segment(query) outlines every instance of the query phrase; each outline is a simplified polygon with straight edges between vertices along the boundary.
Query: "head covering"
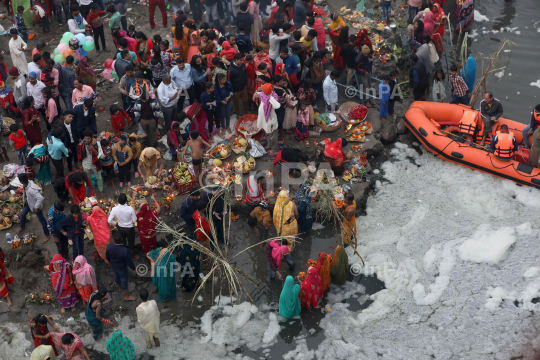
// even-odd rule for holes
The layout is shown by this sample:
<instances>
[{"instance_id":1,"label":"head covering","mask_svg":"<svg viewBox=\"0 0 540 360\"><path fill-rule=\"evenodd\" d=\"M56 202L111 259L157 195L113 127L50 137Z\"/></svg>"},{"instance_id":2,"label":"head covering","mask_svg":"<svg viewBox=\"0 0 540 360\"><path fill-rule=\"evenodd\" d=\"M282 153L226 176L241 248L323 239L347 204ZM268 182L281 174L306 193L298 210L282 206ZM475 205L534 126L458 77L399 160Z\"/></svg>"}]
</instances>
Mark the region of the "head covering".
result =
<instances>
[{"instance_id":1,"label":"head covering","mask_svg":"<svg viewBox=\"0 0 540 360\"><path fill-rule=\"evenodd\" d=\"M368 30L366 29L362 29L356 34L355 46L359 48L363 47L365 45L369 47L370 48L372 47L372 43L368 36Z\"/></svg>"},{"instance_id":2,"label":"head covering","mask_svg":"<svg viewBox=\"0 0 540 360\"><path fill-rule=\"evenodd\" d=\"M278 270L279 269L281 268L283 256L287 254L289 251L289 247L285 245L280 245L277 240L274 240L270 242L270 246L272 247L272 257L277 266Z\"/></svg>"},{"instance_id":3,"label":"head covering","mask_svg":"<svg viewBox=\"0 0 540 360\"><path fill-rule=\"evenodd\" d=\"M276 93L274 92L274 88L272 84L268 83L263 85L263 92L261 92L260 96L261 102L263 105L264 112L265 118L265 120L267 123L272 109L272 107L270 104L270 98L273 97L276 101L280 101Z\"/></svg>"},{"instance_id":4,"label":"head covering","mask_svg":"<svg viewBox=\"0 0 540 360\"><path fill-rule=\"evenodd\" d=\"M73 269L72 272L74 274L77 281L81 286L92 285L93 289L97 288L97 283L95 273L93 267L87 263L87 259L82 255L80 255L75 258ZM77 270L75 267L76 263L80 263L80 266Z\"/></svg>"},{"instance_id":5,"label":"head covering","mask_svg":"<svg viewBox=\"0 0 540 360\"><path fill-rule=\"evenodd\" d=\"M435 24L434 19L434 15L431 11L427 12L430 9L425 9L424 12L424 34L428 34L431 38L433 35Z\"/></svg>"},{"instance_id":6,"label":"head covering","mask_svg":"<svg viewBox=\"0 0 540 360\"><path fill-rule=\"evenodd\" d=\"M108 245L111 241L111 231L108 225L108 218L104 211L98 206L94 206L92 209L92 213L88 216L87 221L91 229L94 236L94 242L96 249L104 261L108 264L110 264L106 258L106 249Z\"/></svg>"},{"instance_id":7,"label":"head covering","mask_svg":"<svg viewBox=\"0 0 540 360\"><path fill-rule=\"evenodd\" d=\"M262 88L264 93L268 95L269 95L274 91L273 86L272 84L266 83L268 84L264 84Z\"/></svg>"},{"instance_id":8,"label":"head covering","mask_svg":"<svg viewBox=\"0 0 540 360\"><path fill-rule=\"evenodd\" d=\"M286 67L284 63L277 63L275 69L275 75L279 75L288 79L288 75L286 71ZM264 86L263 87L264 89Z\"/></svg>"},{"instance_id":9,"label":"head covering","mask_svg":"<svg viewBox=\"0 0 540 360\"><path fill-rule=\"evenodd\" d=\"M421 45L418 41L414 40L411 40L409 44L409 46L414 47L420 47Z\"/></svg>"},{"instance_id":10,"label":"head covering","mask_svg":"<svg viewBox=\"0 0 540 360\"><path fill-rule=\"evenodd\" d=\"M325 252L321 251L319 255L318 261L315 267L316 268L321 279L321 283L322 289L323 292L327 290L329 288L330 282L330 260L328 256Z\"/></svg>"},{"instance_id":11,"label":"head covering","mask_svg":"<svg viewBox=\"0 0 540 360\"><path fill-rule=\"evenodd\" d=\"M299 295L300 291L300 284L294 284L294 279L290 275L286 277L279 301L279 314L283 317L289 319L299 316L301 311L301 307Z\"/></svg>"},{"instance_id":12,"label":"head covering","mask_svg":"<svg viewBox=\"0 0 540 360\"><path fill-rule=\"evenodd\" d=\"M326 138L325 140L324 138L325 146L324 155L333 159L343 159L342 142L341 138L339 138L333 143L330 142L330 139Z\"/></svg>"},{"instance_id":13,"label":"head covering","mask_svg":"<svg viewBox=\"0 0 540 360\"><path fill-rule=\"evenodd\" d=\"M62 263L66 261L60 254L55 254L57 255L54 255L51 261L51 264L58 263Z\"/></svg>"},{"instance_id":14,"label":"head covering","mask_svg":"<svg viewBox=\"0 0 540 360\"><path fill-rule=\"evenodd\" d=\"M20 74L18 69L14 66L10 68L8 74L12 76L19 76L19 74Z\"/></svg>"},{"instance_id":15,"label":"head covering","mask_svg":"<svg viewBox=\"0 0 540 360\"><path fill-rule=\"evenodd\" d=\"M260 207L264 210L266 210L268 206L268 203L266 201L262 201L259 203L259 207Z\"/></svg>"},{"instance_id":16,"label":"head covering","mask_svg":"<svg viewBox=\"0 0 540 360\"><path fill-rule=\"evenodd\" d=\"M367 55L370 53L370 49L367 45L363 45L362 48L362 54Z\"/></svg>"},{"instance_id":17,"label":"head covering","mask_svg":"<svg viewBox=\"0 0 540 360\"><path fill-rule=\"evenodd\" d=\"M31 72L30 72L28 76L32 78L37 78L37 74L33 71Z\"/></svg>"},{"instance_id":18,"label":"head covering","mask_svg":"<svg viewBox=\"0 0 540 360\"><path fill-rule=\"evenodd\" d=\"M349 271L348 255L342 246L338 246L336 249L336 252L331 262L330 268L331 282L337 285L343 285L346 281L348 277Z\"/></svg>"},{"instance_id":19,"label":"head covering","mask_svg":"<svg viewBox=\"0 0 540 360\"><path fill-rule=\"evenodd\" d=\"M196 102L191 105L186 113L186 115L189 120L193 120L198 114L202 108L202 106L200 103Z\"/></svg>"},{"instance_id":20,"label":"head covering","mask_svg":"<svg viewBox=\"0 0 540 360\"><path fill-rule=\"evenodd\" d=\"M300 296L301 302L301 306L307 308L308 310L312 307L316 307L318 304L323 293L320 277L316 268L310 266L306 277L302 283Z\"/></svg>"},{"instance_id":21,"label":"head covering","mask_svg":"<svg viewBox=\"0 0 540 360\"><path fill-rule=\"evenodd\" d=\"M143 251L146 253L156 248L154 243L149 244L147 239L151 238L156 235L156 227L157 223L156 212L152 211L149 205L146 203L141 206L141 207L138 213L136 214L137 218L137 227L140 235L141 241L142 246L143 244Z\"/></svg>"},{"instance_id":22,"label":"head covering","mask_svg":"<svg viewBox=\"0 0 540 360\"><path fill-rule=\"evenodd\" d=\"M236 53L237 53L235 49L233 49L228 41L224 41L222 44L223 49L220 54L220 57L226 56L227 60L233 60Z\"/></svg>"}]
</instances>

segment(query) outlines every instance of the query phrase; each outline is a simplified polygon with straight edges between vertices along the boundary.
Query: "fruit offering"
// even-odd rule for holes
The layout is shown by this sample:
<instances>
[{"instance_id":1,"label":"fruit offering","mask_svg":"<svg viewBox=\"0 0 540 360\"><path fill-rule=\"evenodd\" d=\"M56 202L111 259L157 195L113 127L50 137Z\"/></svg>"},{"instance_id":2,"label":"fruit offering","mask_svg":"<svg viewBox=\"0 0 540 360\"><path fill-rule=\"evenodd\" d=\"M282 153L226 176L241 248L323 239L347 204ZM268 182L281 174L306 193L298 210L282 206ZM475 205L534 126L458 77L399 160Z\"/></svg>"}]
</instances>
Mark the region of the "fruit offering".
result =
<instances>
[{"instance_id":1,"label":"fruit offering","mask_svg":"<svg viewBox=\"0 0 540 360\"><path fill-rule=\"evenodd\" d=\"M179 184L182 184L187 183L192 181L192 177L186 164L184 163L179 163L177 167L173 170L173 174Z\"/></svg>"},{"instance_id":2,"label":"fruit offering","mask_svg":"<svg viewBox=\"0 0 540 360\"><path fill-rule=\"evenodd\" d=\"M255 168L255 159L248 154L250 153L244 153L246 154L240 156L235 159L233 166L235 170L235 171L243 173L249 172Z\"/></svg>"}]
</instances>

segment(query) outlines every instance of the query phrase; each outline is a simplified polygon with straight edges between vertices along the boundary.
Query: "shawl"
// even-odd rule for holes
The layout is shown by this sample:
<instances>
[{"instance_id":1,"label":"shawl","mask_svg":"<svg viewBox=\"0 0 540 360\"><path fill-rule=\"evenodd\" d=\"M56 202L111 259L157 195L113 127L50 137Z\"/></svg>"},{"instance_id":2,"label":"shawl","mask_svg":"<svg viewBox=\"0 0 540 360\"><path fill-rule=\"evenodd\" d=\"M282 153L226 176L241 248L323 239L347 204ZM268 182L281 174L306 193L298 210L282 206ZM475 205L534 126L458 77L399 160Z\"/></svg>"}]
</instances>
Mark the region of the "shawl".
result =
<instances>
[{"instance_id":1,"label":"shawl","mask_svg":"<svg viewBox=\"0 0 540 360\"><path fill-rule=\"evenodd\" d=\"M123 335L121 330L116 330L107 342L106 344L106 348L110 355L111 360L135 360L136 356L135 346L128 337L124 336Z\"/></svg>"},{"instance_id":2,"label":"shawl","mask_svg":"<svg viewBox=\"0 0 540 360\"><path fill-rule=\"evenodd\" d=\"M315 267L317 270L321 280L322 292L326 291L329 287L330 283L330 259L328 255L324 252L322 250L319 255L318 261Z\"/></svg>"},{"instance_id":3,"label":"shawl","mask_svg":"<svg viewBox=\"0 0 540 360\"><path fill-rule=\"evenodd\" d=\"M314 24L313 29L317 31L317 46L320 51L326 47L325 41L326 43L326 38L325 31L322 19L318 16L315 20ZM323 63L326 63L326 57L323 57Z\"/></svg>"},{"instance_id":4,"label":"shawl","mask_svg":"<svg viewBox=\"0 0 540 360\"><path fill-rule=\"evenodd\" d=\"M424 18L424 34L427 34L431 37L433 37L433 33L435 25L434 18L434 14L431 12L426 12Z\"/></svg>"},{"instance_id":5,"label":"shawl","mask_svg":"<svg viewBox=\"0 0 540 360\"><path fill-rule=\"evenodd\" d=\"M272 109L272 107L270 103L270 98L272 97L277 101L279 102L279 98L275 92L269 95L263 92L260 92L260 97L262 104L263 102L264 109L264 113L266 122L268 122L269 117Z\"/></svg>"},{"instance_id":6,"label":"shawl","mask_svg":"<svg viewBox=\"0 0 540 360\"><path fill-rule=\"evenodd\" d=\"M65 287L66 282L65 281L68 276L67 273L67 266L69 264L60 254L56 254L53 258L50 264L54 266L55 263L61 263L62 265L61 270L56 272L51 271L52 277L52 284L55 290L55 293L58 299L65 288L69 288L69 283Z\"/></svg>"},{"instance_id":7,"label":"shawl","mask_svg":"<svg viewBox=\"0 0 540 360\"><path fill-rule=\"evenodd\" d=\"M341 27L347 26L346 25L346 24L342 18L336 14L333 15L336 15L336 19L333 19L332 23L329 25L329 29L330 31L334 31L337 27L341 25Z\"/></svg>"},{"instance_id":8,"label":"shawl","mask_svg":"<svg viewBox=\"0 0 540 360\"><path fill-rule=\"evenodd\" d=\"M157 167L157 160L161 158L159 152L159 151L154 148L150 147L146 147L141 153L140 157L140 161L146 169L148 173L149 170L152 173L149 175L153 175Z\"/></svg>"},{"instance_id":9,"label":"shawl","mask_svg":"<svg viewBox=\"0 0 540 360\"><path fill-rule=\"evenodd\" d=\"M183 110L190 121L191 119L190 129L197 129L200 135L204 140L208 142L207 129L207 122L208 122L206 113L199 102L195 102L187 108Z\"/></svg>"},{"instance_id":10,"label":"shawl","mask_svg":"<svg viewBox=\"0 0 540 360\"><path fill-rule=\"evenodd\" d=\"M176 147L178 147L181 143L178 138L178 137L175 130L174 132L173 125L178 122L174 121L171 124L170 130L169 131L167 135L168 137L170 136L172 139L172 144ZM173 155L174 157L174 154L170 154ZM170 133L172 135L169 135Z\"/></svg>"},{"instance_id":11,"label":"shawl","mask_svg":"<svg viewBox=\"0 0 540 360\"><path fill-rule=\"evenodd\" d=\"M138 322L143 329L153 335L159 334L160 313L155 300L151 300L143 302L136 308L137 318Z\"/></svg>"},{"instance_id":12,"label":"shawl","mask_svg":"<svg viewBox=\"0 0 540 360\"><path fill-rule=\"evenodd\" d=\"M299 295L300 293L300 284L294 284L294 279L290 275L286 277L279 301L279 315L287 319L290 319L299 316L301 311L301 307Z\"/></svg>"},{"instance_id":13,"label":"shawl","mask_svg":"<svg viewBox=\"0 0 540 360\"><path fill-rule=\"evenodd\" d=\"M278 195L276 201L273 214L273 221L277 231L277 236L282 236L282 229L284 224L286 224L292 215L292 203L289 198L285 190L282 190Z\"/></svg>"},{"instance_id":14,"label":"shawl","mask_svg":"<svg viewBox=\"0 0 540 360\"><path fill-rule=\"evenodd\" d=\"M72 272L75 276L77 283L83 286L90 285L95 289L97 289L97 282L94 270L92 266L88 264L87 259L82 255L80 255L75 258L73 269ZM79 263L80 267L77 269L75 269L75 263Z\"/></svg>"},{"instance_id":15,"label":"shawl","mask_svg":"<svg viewBox=\"0 0 540 360\"><path fill-rule=\"evenodd\" d=\"M278 240L274 240L270 242L270 244L272 248L272 258L276 264L278 269L280 269L282 265L282 260L284 255L286 255L289 251L289 247L285 245L279 245L277 241Z\"/></svg>"},{"instance_id":16,"label":"shawl","mask_svg":"<svg viewBox=\"0 0 540 360\"><path fill-rule=\"evenodd\" d=\"M50 358L50 360L56 360L56 356L54 352L53 347L49 345L40 345L32 351L30 358L30 360L44 360L48 355Z\"/></svg>"},{"instance_id":17,"label":"shawl","mask_svg":"<svg viewBox=\"0 0 540 360\"><path fill-rule=\"evenodd\" d=\"M330 139L326 138L327 139L324 139L325 146L324 155L330 158L335 159L342 159L344 158L342 148L342 142L341 138L339 138L333 143L330 142Z\"/></svg>"},{"instance_id":18,"label":"shawl","mask_svg":"<svg viewBox=\"0 0 540 360\"><path fill-rule=\"evenodd\" d=\"M90 228L94 236L94 240L95 246L102 259L108 264L109 263L105 255L107 245L111 242L111 232L108 224L108 220L107 216L103 210L98 206L93 206L91 215L89 215L87 220L90 226Z\"/></svg>"},{"instance_id":19,"label":"shawl","mask_svg":"<svg viewBox=\"0 0 540 360\"><path fill-rule=\"evenodd\" d=\"M233 60L236 53L237 53L235 49L233 49L228 41L224 41L222 44L223 49L222 50L220 54L220 58L221 57L225 56L227 60Z\"/></svg>"},{"instance_id":20,"label":"shawl","mask_svg":"<svg viewBox=\"0 0 540 360\"><path fill-rule=\"evenodd\" d=\"M277 63L275 69L275 75L279 75L284 77L288 79L289 77L286 71L286 67L284 63Z\"/></svg>"},{"instance_id":21,"label":"shawl","mask_svg":"<svg viewBox=\"0 0 540 360\"><path fill-rule=\"evenodd\" d=\"M312 217L311 196L311 190L308 184L304 183L300 186L300 189L296 192L295 197L295 201L298 205L299 204L303 202L307 205L306 208L306 219L311 219Z\"/></svg>"},{"instance_id":22,"label":"shawl","mask_svg":"<svg viewBox=\"0 0 540 360\"><path fill-rule=\"evenodd\" d=\"M67 333L55 333L51 332L50 334L53 342L57 345L64 351L66 360L73 360L73 354L78 348L82 346L82 342L79 336L72 332L70 333L75 337L70 345L63 344L62 340L62 336Z\"/></svg>"},{"instance_id":23,"label":"shawl","mask_svg":"<svg viewBox=\"0 0 540 360\"><path fill-rule=\"evenodd\" d=\"M306 277L302 283L301 288L300 301L301 299L301 306L306 308L309 310L313 307L317 307L323 292L320 277L316 268L310 266Z\"/></svg>"},{"instance_id":24,"label":"shawl","mask_svg":"<svg viewBox=\"0 0 540 360\"><path fill-rule=\"evenodd\" d=\"M97 78L92 68L88 63L87 57L82 56L79 61L78 65L75 72L77 76L82 78L84 84L90 86L95 93L96 87Z\"/></svg>"},{"instance_id":25,"label":"shawl","mask_svg":"<svg viewBox=\"0 0 540 360\"><path fill-rule=\"evenodd\" d=\"M475 59L471 56L469 56L465 65L463 68L462 72L462 76L470 91L472 92L474 88L476 73L477 68Z\"/></svg>"},{"instance_id":26,"label":"shawl","mask_svg":"<svg viewBox=\"0 0 540 360\"><path fill-rule=\"evenodd\" d=\"M156 213L150 209L150 206L146 203L141 206L140 210L137 214L137 226L139 233L144 235L146 237L153 237L156 233Z\"/></svg>"},{"instance_id":27,"label":"shawl","mask_svg":"<svg viewBox=\"0 0 540 360\"><path fill-rule=\"evenodd\" d=\"M349 273L348 256L346 252L342 246L338 246L336 249L336 252L331 262L330 267L331 282L337 285L343 285L346 281Z\"/></svg>"},{"instance_id":28,"label":"shawl","mask_svg":"<svg viewBox=\"0 0 540 360\"><path fill-rule=\"evenodd\" d=\"M162 302L164 301L176 299L176 272L171 270L176 263L174 255L169 252L167 248L158 248L151 251L147 254L152 261L152 275L153 285L158 288L158 301Z\"/></svg>"},{"instance_id":29,"label":"shawl","mask_svg":"<svg viewBox=\"0 0 540 360\"><path fill-rule=\"evenodd\" d=\"M262 63L266 63L267 64L267 68L271 73L272 67L272 62L268 54L264 53L264 55L263 56L259 56L257 52L253 58L254 62L254 68L257 69L258 69L258 65Z\"/></svg>"}]
</instances>

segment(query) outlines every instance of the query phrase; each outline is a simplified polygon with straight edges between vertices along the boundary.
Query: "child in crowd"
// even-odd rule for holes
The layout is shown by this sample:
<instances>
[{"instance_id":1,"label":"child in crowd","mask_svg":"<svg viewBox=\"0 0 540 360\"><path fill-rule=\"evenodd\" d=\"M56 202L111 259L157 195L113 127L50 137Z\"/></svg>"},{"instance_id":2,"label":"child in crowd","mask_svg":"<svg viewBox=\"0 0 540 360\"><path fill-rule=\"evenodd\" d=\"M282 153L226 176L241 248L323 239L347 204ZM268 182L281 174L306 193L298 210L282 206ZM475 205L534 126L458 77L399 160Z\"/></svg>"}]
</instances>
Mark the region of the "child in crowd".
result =
<instances>
[{"instance_id":1,"label":"child in crowd","mask_svg":"<svg viewBox=\"0 0 540 360\"><path fill-rule=\"evenodd\" d=\"M208 122L208 128L210 135L209 142L212 143L214 142L213 137L213 128L214 123L219 132L221 125L216 113L217 108L216 99L214 92L214 87L212 82L208 82L204 85L206 90L201 96L201 100L202 106L206 113Z\"/></svg>"},{"instance_id":2,"label":"child in crowd","mask_svg":"<svg viewBox=\"0 0 540 360\"><path fill-rule=\"evenodd\" d=\"M165 40L160 42L159 47L160 45L161 55L163 57L167 57L168 59L167 66L171 66L175 66L176 64L174 61L174 65L172 63L176 58L178 56L173 56L173 53L169 47L169 41Z\"/></svg>"},{"instance_id":3,"label":"child in crowd","mask_svg":"<svg viewBox=\"0 0 540 360\"><path fill-rule=\"evenodd\" d=\"M26 159L25 171L27 175L29 180L34 180L36 175L33 167L35 163L33 155L29 155Z\"/></svg>"},{"instance_id":4,"label":"child in crowd","mask_svg":"<svg viewBox=\"0 0 540 360\"><path fill-rule=\"evenodd\" d=\"M201 138L198 130L195 129L190 132L191 139L187 141L186 146L184 149L183 156L185 156L187 149L191 147L192 163L194 168L195 174L195 178L198 179L201 171L202 171L202 159L204 155L203 145L210 147L212 146L206 142Z\"/></svg>"},{"instance_id":5,"label":"child in crowd","mask_svg":"<svg viewBox=\"0 0 540 360\"><path fill-rule=\"evenodd\" d=\"M132 38L134 38L134 33L135 35L136 30L134 25L129 25L127 35L128 36Z\"/></svg>"},{"instance_id":6,"label":"child in crowd","mask_svg":"<svg viewBox=\"0 0 540 360\"><path fill-rule=\"evenodd\" d=\"M160 43L163 41L161 35L159 34L155 34L153 37L153 42L154 46L158 46L159 48Z\"/></svg>"},{"instance_id":7,"label":"child in crowd","mask_svg":"<svg viewBox=\"0 0 540 360\"><path fill-rule=\"evenodd\" d=\"M458 68L454 63L450 68L451 75L450 76L451 89L453 97L450 103L457 104L461 103L467 106L470 94L470 90L466 84L464 80L458 73Z\"/></svg>"},{"instance_id":8,"label":"child in crowd","mask_svg":"<svg viewBox=\"0 0 540 360\"><path fill-rule=\"evenodd\" d=\"M121 17L120 13L116 11L116 9L113 5L109 5L107 8L107 12L110 17L109 21L109 25L112 33L115 30L120 30L121 24Z\"/></svg>"},{"instance_id":9,"label":"child in crowd","mask_svg":"<svg viewBox=\"0 0 540 360\"><path fill-rule=\"evenodd\" d=\"M114 134L119 134L117 133L123 132L127 124L132 125L132 121L128 114L124 110L120 109L117 105L114 104L110 106L111 119L111 123L113 130Z\"/></svg>"},{"instance_id":10,"label":"child in crowd","mask_svg":"<svg viewBox=\"0 0 540 360\"><path fill-rule=\"evenodd\" d=\"M94 38L94 42L96 50L96 56L99 56L100 53L99 38L101 38L101 42L103 47L103 51L110 52L110 50L106 47L103 21L102 17L105 13L105 11L100 11L99 7L96 3L92 3L89 15L88 16L88 23L92 28Z\"/></svg>"},{"instance_id":11,"label":"child in crowd","mask_svg":"<svg viewBox=\"0 0 540 360\"><path fill-rule=\"evenodd\" d=\"M433 87L432 89L433 99L434 102L445 102L445 87L444 82L445 78L445 74L442 69L439 69L435 71L435 73Z\"/></svg>"},{"instance_id":12,"label":"child in crowd","mask_svg":"<svg viewBox=\"0 0 540 360\"><path fill-rule=\"evenodd\" d=\"M112 189L116 188L114 181L115 174L114 169L114 159L112 155L112 147L110 142L103 138L100 142L103 154L100 160L102 167L102 171L109 180L112 185ZM104 181L104 187L106 187L106 183Z\"/></svg>"},{"instance_id":13,"label":"child in crowd","mask_svg":"<svg viewBox=\"0 0 540 360\"><path fill-rule=\"evenodd\" d=\"M252 231L260 234L262 239L268 238L268 234L269 228L272 224L272 218L270 212L267 208L269 204L263 200L259 204L251 213L248 223Z\"/></svg>"},{"instance_id":14,"label":"child in crowd","mask_svg":"<svg viewBox=\"0 0 540 360\"><path fill-rule=\"evenodd\" d=\"M0 105L3 109L7 117L11 117L15 118L20 116L21 113L19 108L15 101L12 90L6 87L6 84L0 78Z\"/></svg>"},{"instance_id":15,"label":"child in crowd","mask_svg":"<svg viewBox=\"0 0 540 360\"><path fill-rule=\"evenodd\" d=\"M175 161L179 160L178 159L177 154L177 149L181 148L183 143L183 139L180 130L180 124L177 122L173 122L170 128L167 133L167 142L169 149L170 153Z\"/></svg>"},{"instance_id":16,"label":"child in crowd","mask_svg":"<svg viewBox=\"0 0 540 360\"><path fill-rule=\"evenodd\" d=\"M65 178L61 177L60 177L54 182L53 187L54 191L57 195L58 199L64 203L68 201L69 199L69 193L67 188L65 184Z\"/></svg>"},{"instance_id":17,"label":"child in crowd","mask_svg":"<svg viewBox=\"0 0 540 360\"><path fill-rule=\"evenodd\" d=\"M380 114L379 116L382 121L386 121L386 117L388 113L389 102L390 98L390 89L389 84L388 86L390 80L388 75L383 75L382 78L383 81L379 84L379 88L380 110Z\"/></svg>"},{"instance_id":18,"label":"child in crowd","mask_svg":"<svg viewBox=\"0 0 540 360\"><path fill-rule=\"evenodd\" d=\"M11 134L9 136L10 141L15 147L19 160L19 165L25 165L25 160L28 155L27 140L25 135L23 131L19 129L17 124L10 124L10 130Z\"/></svg>"},{"instance_id":19,"label":"child in crowd","mask_svg":"<svg viewBox=\"0 0 540 360\"><path fill-rule=\"evenodd\" d=\"M15 21L18 32L18 34L22 39L25 43L28 43L29 37L28 30L25 23L23 16L24 10L26 9L22 6L20 5L18 6L17 7L17 13L15 16ZM32 37L36 36L34 35L34 33Z\"/></svg>"},{"instance_id":20,"label":"child in crowd","mask_svg":"<svg viewBox=\"0 0 540 360\"><path fill-rule=\"evenodd\" d=\"M139 176L138 171L139 160L142 150L141 144L138 141L136 133L133 133L129 135L128 141L128 145L131 149L132 153L132 158L131 163L133 164L134 172L134 177L136 178Z\"/></svg>"},{"instance_id":21,"label":"child in crowd","mask_svg":"<svg viewBox=\"0 0 540 360\"><path fill-rule=\"evenodd\" d=\"M307 101L301 99L299 103L298 116L296 126L295 139L299 142L306 138L306 146L309 146L309 139L308 141L309 133L308 127L309 125L309 109L307 106Z\"/></svg>"}]
</instances>

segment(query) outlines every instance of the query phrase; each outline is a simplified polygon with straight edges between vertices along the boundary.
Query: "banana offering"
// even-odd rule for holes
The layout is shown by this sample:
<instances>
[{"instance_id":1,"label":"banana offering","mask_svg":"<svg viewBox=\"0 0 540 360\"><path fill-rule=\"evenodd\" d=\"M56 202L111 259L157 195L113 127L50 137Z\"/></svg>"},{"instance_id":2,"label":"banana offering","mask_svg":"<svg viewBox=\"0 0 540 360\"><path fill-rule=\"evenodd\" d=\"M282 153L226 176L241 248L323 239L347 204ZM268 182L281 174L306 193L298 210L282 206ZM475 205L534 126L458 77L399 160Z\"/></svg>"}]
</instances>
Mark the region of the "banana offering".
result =
<instances>
[{"instance_id":1,"label":"banana offering","mask_svg":"<svg viewBox=\"0 0 540 360\"><path fill-rule=\"evenodd\" d=\"M192 181L191 173L190 173L186 164L184 163L179 163L178 167L177 167L173 170L173 174L177 180L179 184L183 184Z\"/></svg>"}]
</instances>

